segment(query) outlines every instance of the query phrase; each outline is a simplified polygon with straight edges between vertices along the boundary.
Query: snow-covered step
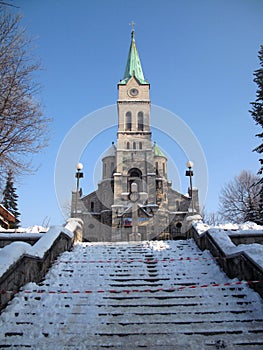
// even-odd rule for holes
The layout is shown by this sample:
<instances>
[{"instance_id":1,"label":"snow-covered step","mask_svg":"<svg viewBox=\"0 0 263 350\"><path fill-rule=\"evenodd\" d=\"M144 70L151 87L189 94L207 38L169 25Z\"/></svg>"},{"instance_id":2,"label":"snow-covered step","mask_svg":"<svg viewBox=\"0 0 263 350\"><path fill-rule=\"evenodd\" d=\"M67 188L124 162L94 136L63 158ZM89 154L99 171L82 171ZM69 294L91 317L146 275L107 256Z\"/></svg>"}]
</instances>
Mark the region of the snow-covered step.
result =
<instances>
[{"instance_id":1,"label":"snow-covered step","mask_svg":"<svg viewBox=\"0 0 263 350\"><path fill-rule=\"evenodd\" d=\"M209 253L200 251L192 240L180 241L129 243L85 243L76 245L73 251L62 254L40 285L30 283L14 298L0 317L0 348L29 349L98 349L107 348L126 349L130 348L167 349L263 349L263 304L261 298L245 284L237 285L223 274Z\"/></svg>"}]
</instances>

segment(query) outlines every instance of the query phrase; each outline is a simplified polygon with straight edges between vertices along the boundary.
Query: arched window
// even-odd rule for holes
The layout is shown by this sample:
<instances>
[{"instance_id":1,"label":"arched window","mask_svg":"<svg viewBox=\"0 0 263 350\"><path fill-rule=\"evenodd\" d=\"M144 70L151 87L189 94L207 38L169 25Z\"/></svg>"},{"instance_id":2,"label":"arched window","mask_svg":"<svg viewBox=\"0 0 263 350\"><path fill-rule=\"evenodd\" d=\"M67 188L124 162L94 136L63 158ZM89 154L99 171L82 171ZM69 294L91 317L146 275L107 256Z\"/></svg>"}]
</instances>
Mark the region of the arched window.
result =
<instances>
[{"instance_id":1,"label":"arched window","mask_svg":"<svg viewBox=\"0 0 263 350\"><path fill-rule=\"evenodd\" d=\"M106 163L104 163L103 168L103 177L105 178L106 177L106 173L107 167Z\"/></svg>"},{"instance_id":2,"label":"arched window","mask_svg":"<svg viewBox=\"0 0 263 350\"><path fill-rule=\"evenodd\" d=\"M130 149L130 142L127 142L127 149Z\"/></svg>"},{"instance_id":3,"label":"arched window","mask_svg":"<svg viewBox=\"0 0 263 350\"><path fill-rule=\"evenodd\" d=\"M143 119L143 112L139 112L138 115L138 131L142 131L144 130Z\"/></svg>"},{"instance_id":4,"label":"arched window","mask_svg":"<svg viewBox=\"0 0 263 350\"><path fill-rule=\"evenodd\" d=\"M158 162L156 162L155 165L156 175L159 175Z\"/></svg>"},{"instance_id":5,"label":"arched window","mask_svg":"<svg viewBox=\"0 0 263 350\"><path fill-rule=\"evenodd\" d=\"M133 142L133 149L136 149L136 142Z\"/></svg>"},{"instance_id":6,"label":"arched window","mask_svg":"<svg viewBox=\"0 0 263 350\"><path fill-rule=\"evenodd\" d=\"M127 112L126 115L126 119L125 130L127 131L131 131L132 127L132 116L131 112Z\"/></svg>"},{"instance_id":7,"label":"arched window","mask_svg":"<svg viewBox=\"0 0 263 350\"><path fill-rule=\"evenodd\" d=\"M94 212L94 204L93 200L90 204L90 208L91 212Z\"/></svg>"},{"instance_id":8,"label":"arched window","mask_svg":"<svg viewBox=\"0 0 263 350\"><path fill-rule=\"evenodd\" d=\"M178 222L175 227L175 232L177 233L181 233L182 223L180 222Z\"/></svg>"},{"instance_id":9,"label":"arched window","mask_svg":"<svg viewBox=\"0 0 263 350\"><path fill-rule=\"evenodd\" d=\"M142 142L139 142L139 149L142 149Z\"/></svg>"},{"instance_id":10,"label":"arched window","mask_svg":"<svg viewBox=\"0 0 263 350\"><path fill-rule=\"evenodd\" d=\"M163 163L163 176L167 175L166 174L166 170L165 163Z\"/></svg>"},{"instance_id":11,"label":"arched window","mask_svg":"<svg viewBox=\"0 0 263 350\"><path fill-rule=\"evenodd\" d=\"M142 171L137 168L133 168L129 170L128 175L128 184L127 182L128 187L127 189L129 193L131 190L131 185L133 182L137 183L138 188L138 192L141 192L142 190Z\"/></svg>"}]
</instances>

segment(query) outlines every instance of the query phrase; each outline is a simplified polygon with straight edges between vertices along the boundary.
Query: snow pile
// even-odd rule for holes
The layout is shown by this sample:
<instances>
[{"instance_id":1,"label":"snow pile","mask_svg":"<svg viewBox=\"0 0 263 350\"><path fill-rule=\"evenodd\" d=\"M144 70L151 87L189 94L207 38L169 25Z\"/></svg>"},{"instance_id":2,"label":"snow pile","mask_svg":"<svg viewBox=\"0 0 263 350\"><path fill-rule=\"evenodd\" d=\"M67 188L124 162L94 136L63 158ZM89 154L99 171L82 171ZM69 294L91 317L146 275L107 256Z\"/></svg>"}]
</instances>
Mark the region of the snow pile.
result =
<instances>
[{"instance_id":1,"label":"snow pile","mask_svg":"<svg viewBox=\"0 0 263 350\"><path fill-rule=\"evenodd\" d=\"M229 229L233 231L239 231L236 233L241 234L253 234L258 233L263 234L263 226L257 224L252 222L245 222L247 223L240 224L236 224L234 229L232 228Z\"/></svg>"},{"instance_id":2,"label":"snow pile","mask_svg":"<svg viewBox=\"0 0 263 350\"><path fill-rule=\"evenodd\" d=\"M218 229L209 229L209 234L223 251L226 255L230 255L234 253L234 248L236 248L236 246L232 241L228 235L224 230Z\"/></svg>"},{"instance_id":3,"label":"snow pile","mask_svg":"<svg viewBox=\"0 0 263 350\"><path fill-rule=\"evenodd\" d=\"M196 230L199 235L200 235L207 231L211 229L219 231L229 231L228 234L233 234L234 231L237 234L254 234L256 233L263 234L263 226L257 224L253 222L248 222L241 224L236 224L230 223L222 224L215 226L211 226L206 224L201 220L203 219L194 219L193 226Z\"/></svg>"},{"instance_id":4,"label":"snow pile","mask_svg":"<svg viewBox=\"0 0 263 350\"><path fill-rule=\"evenodd\" d=\"M223 224L216 226L214 226L214 228L218 228L224 230L235 231L239 231L239 233L250 233L253 231L262 231L262 232L259 233L263 233L263 228L263 226L257 224L253 222L245 222L247 223L237 224L229 223Z\"/></svg>"},{"instance_id":5,"label":"snow pile","mask_svg":"<svg viewBox=\"0 0 263 350\"><path fill-rule=\"evenodd\" d=\"M49 231L44 235L43 235L41 239L32 247L31 254L32 255L36 257L43 258L46 251L48 251L51 247L62 231L64 233L71 238L75 237L74 236L72 232L65 228L61 228L61 226L54 226L49 229Z\"/></svg>"},{"instance_id":6,"label":"snow pile","mask_svg":"<svg viewBox=\"0 0 263 350\"><path fill-rule=\"evenodd\" d=\"M66 223L65 229L72 231L70 232L75 232L77 230L82 228L84 224L83 220L79 218L69 218Z\"/></svg>"},{"instance_id":7,"label":"snow pile","mask_svg":"<svg viewBox=\"0 0 263 350\"><path fill-rule=\"evenodd\" d=\"M146 241L145 243L145 247L149 248L155 251L160 251L169 249L169 244L168 244L164 241Z\"/></svg>"},{"instance_id":8,"label":"snow pile","mask_svg":"<svg viewBox=\"0 0 263 350\"><path fill-rule=\"evenodd\" d=\"M23 242L15 242L1 249L0 254L0 276L1 276L20 258L25 254L29 253L31 249L31 245L27 243Z\"/></svg>"},{"instance_id":9,"label":"snow pile","mask_svg":"<svg viewBox=\"0 0 263 350\"><path fill-rule=\"evenodd\" d=\"M27 228L22 229L21 233L22 232L29 233L43 233L48 231L49 229L49 227L45 227L37 225L33 225L35 226L31 226Z\"/></svg>"},{"instance_id":10,"label":"snow pile","mask_svg":"<svg viewBox=\"0 0 263 350\"><path fill-rule=\"evenodd\" d=\"M237 246L236 249L238 249L242 250L255 262L263 269L263 245L254 243L256 244L251 244L247 245L243 244Z\"/></svg>"},{"instance_id":11,"label":"snow pile","mask_svg":"<svg viewBox=\"0 0 263 350\"><path fill-rule=\"evenodd\" d=\"M0 231L3 233L8 233L12 234L21 233L44 233L48 231L49 229L49 227L44 227L39 225L36 225L25 228L22 228L20 227L16 229L4 229L4 228L0 226Z\"/></svg>"},{"instance_id":12,"label":"snow pile","mask_svg":"<svg viewBox=\"0 0 263 350\"><path fill-rule=\"evenodd\" d=\"M199 235L201 235L205 232L209 230L210 226L204 223L200 220L201 221L197 221L193 222L193 226L196 230Z\"/></svg>"}]
</instances>

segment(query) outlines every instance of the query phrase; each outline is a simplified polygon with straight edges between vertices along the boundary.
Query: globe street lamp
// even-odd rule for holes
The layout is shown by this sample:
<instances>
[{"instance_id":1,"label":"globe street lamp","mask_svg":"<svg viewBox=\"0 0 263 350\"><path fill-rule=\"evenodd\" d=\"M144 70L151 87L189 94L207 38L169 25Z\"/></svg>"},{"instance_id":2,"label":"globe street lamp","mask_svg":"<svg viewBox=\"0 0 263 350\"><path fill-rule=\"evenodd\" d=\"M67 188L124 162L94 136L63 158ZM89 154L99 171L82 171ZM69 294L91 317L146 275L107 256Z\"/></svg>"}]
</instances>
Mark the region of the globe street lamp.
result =
<instances>
[{"instance_id":1,"label":"globe street lamp","mask_svg":"<svg viewBox=\"0 0 263 350\"><path fill-rule=\"evenodd\" d=\"M83 172L80 171L83 169L83 165L82 163L78 163L76 166L76 171L77 169L75 176L77 180L76 196L75 207L75 215L77 212L77 207L79 192L79 186L80 178L83 178Z\"/></svg>"},{"instance_id":2,"label":"globe street lamp","mask_svg":"<svg viewBox=\"0 0 263 350\"><path fill-rule=\"evenodd\" d=\"M188 176L190 180L190 195L192 202L192 214L194 211L194 206L193 197L193 193L192 178L194 174L192 169L194 164L193 162L189 160L186 164L186 166L188 169L186 172L186 176Z\"/></svg>"}]
</instances>

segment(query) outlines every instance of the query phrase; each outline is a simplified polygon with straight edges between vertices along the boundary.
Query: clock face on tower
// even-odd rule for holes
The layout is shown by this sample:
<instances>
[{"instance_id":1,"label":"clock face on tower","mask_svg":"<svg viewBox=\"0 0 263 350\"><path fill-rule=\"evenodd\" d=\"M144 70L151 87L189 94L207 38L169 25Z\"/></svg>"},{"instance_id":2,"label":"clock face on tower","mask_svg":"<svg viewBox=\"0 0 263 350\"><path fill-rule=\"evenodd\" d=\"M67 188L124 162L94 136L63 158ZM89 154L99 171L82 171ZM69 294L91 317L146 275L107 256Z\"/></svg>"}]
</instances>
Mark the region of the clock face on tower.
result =
<instances>
[{"instance_id":1,"label":"clock face on tower","mask_svg":"<svg viewBox=\"0 0 263 350\"><path fill-rule=\"evenodd\" d=\"M136 97L137 96L139 92L138 89L135 88L131 88L128 92L128 94L132 97Z\"/></svg>"}]
</instances>

